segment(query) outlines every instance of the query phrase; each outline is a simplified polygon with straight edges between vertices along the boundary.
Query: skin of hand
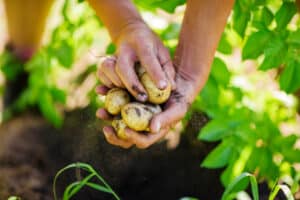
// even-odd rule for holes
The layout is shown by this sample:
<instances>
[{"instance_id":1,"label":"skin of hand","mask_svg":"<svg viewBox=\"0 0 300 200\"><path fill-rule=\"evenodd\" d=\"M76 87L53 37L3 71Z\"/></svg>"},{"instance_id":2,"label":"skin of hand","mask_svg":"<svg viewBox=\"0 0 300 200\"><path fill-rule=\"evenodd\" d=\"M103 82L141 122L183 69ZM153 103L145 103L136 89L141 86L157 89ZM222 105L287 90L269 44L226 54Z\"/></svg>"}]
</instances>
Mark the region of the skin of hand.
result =
<instances>
[{"instance_id":1,"label":"skin of hand","mask_svg":"<svg viewBox=\"0 0 300 200\"><path fill-rule=\"evenodd\" d=\"M137 133L129 129L126 129L127 140L122 140L117 137L112 127L104 127L104 133L109 143L126 148L128 148L135 144L139 148L146 148L158 141L165 136L169 129L182 119L193 101L206 82L210 71L210 67L213 60L215 51L224 28L226 24L226 21L234 2L233 0L188 0L184 19L180 35L179 42L174 59L174 64L176 67L176 76L175 81L176 87L166 105L163 112L154 116L151 122L150 127L151 133L146 135ZM110 119L110 117L104 109L97 110L97 116L102 119ZM96 89L99 94L105 94L109 88L101 86ZM113 65L117 63L112 61L104 61L102 65ZM101 72L98 73L103 78ZM104 77L109 80L109 77Z\"/></svg>"},{"instance_id":2,"label":"skin of hand","mask_svg":"<svg viewBox=\"0 0 300 200\"><path fill-rule=\"evenodd\" d=\"M169 53L160 40L150 29L144 22L132 3L128 0L89 0L89 2L96 11L96 12L99 17L107 27L111 37L117 48L116 57L112 58L114 65L108 64L101 65L99 73L101 80L106 86L111 87L115 86L121 88L126 87L133 96L140 101L145 102L147 99L147 93L137 77L134 66L136 62L140 62L159 89L167 88L168 80L175 89L175 81L174 83L175 72Z\"/></svg>"}]
</instances>

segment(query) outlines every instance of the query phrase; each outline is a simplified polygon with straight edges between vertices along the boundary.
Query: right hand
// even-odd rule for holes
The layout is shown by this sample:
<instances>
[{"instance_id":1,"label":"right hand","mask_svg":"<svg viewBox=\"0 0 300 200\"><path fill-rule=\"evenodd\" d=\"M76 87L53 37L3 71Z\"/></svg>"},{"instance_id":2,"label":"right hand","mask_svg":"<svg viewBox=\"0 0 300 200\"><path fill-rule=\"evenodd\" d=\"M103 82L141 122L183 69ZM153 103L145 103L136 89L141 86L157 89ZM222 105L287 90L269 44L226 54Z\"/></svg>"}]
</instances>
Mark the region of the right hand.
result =
<instances>
[{"instance_id":1,"label":"right hand","mask_svg":"<svg viewBox=\"0 0 300 200\"><path fill-rule=\"evenodd\" d=\"M135 22L128 25L122 29L116 39L117 52L115 56L105 59L99 67L98 75L102 83L109 88L116 87L125 88L138 100L142 102L147 101L148 96L143 86L140 82L134 68L135 62L141 62L141 64L159 89L163 89L167 87L168 81L171 83L173 89L175 89L175 71L169 53L167 49L156 35L149 29L147 25L141 22Z\"/></svg>"}]
</instances>

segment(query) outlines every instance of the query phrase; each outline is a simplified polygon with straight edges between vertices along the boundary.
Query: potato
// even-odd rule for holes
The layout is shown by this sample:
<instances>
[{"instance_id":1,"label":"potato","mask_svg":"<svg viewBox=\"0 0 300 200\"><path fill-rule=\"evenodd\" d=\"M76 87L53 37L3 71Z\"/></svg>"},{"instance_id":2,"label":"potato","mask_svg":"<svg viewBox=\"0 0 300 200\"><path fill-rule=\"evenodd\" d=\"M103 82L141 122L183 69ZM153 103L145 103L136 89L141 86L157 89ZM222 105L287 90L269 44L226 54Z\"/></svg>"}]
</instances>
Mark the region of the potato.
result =
<instances>
[{"instance_id":1,"label":"potato","mask_svg":"<svg viewBox=\"0 0 300 200\"><path fill-rule=\"evenodd\" d=\"M136 63L138 64L135 64L135 69L137 74L139 78L145 73L146 73L146 70L142 67L141 67L140 63Z\"/></svg>"},{"instance_id":2,"label":"potato","mask_svg":"<svg viewBox=\"0 0 300 200\"><path fill-rule=\"evenodd\" d=\"M136 131L149 131L149 126L151 118L152 120L153 115L161 112L161 108L157 105L144 104L136 102L131 103L127 104L122 108L121 112L122 118L128 127Z\"/></svg>"},{"instance_id":3,"label":"potato","mask_svg":"<svg viewBox=\"0 0 300 200\"><path fill-rule=\"evenodd\" d=\"M124 90L119 88L113 88L108 92L106 96L104 105L106 109L110 114L115 115L116 115L120 113L123 106L130 102L130 97L128 93Z\"/></svg>"},{"instance_id":4,"label":"potato","mask_svg":"<svg viewBox=\"0 0 300 200\"><path fill-rule=\"evenodd\" d=\"M168 88L166 88L162 90L156 87L155 83L151 80L150 76L146 73L143 73L141 77L140 76L141 82L146 90L148 95L148 101L154 104L159 104L163 103L167 101L170 95L171 91L171 85L169 82L167 87Z\"/></svg>"},{"instance_id":5,"label":"potato","mask_svg":"<svg viewBox=\"0 0 300 200\"><path fill-rule=\"evenodd\" d=\"M126 140L127 138L124 132L124 131L127 126L122 119L119 119L117 118L112 121L112 126L115 130L117 134L117 136L121 139L122 139Z\"/></svg>"}]
</instances>

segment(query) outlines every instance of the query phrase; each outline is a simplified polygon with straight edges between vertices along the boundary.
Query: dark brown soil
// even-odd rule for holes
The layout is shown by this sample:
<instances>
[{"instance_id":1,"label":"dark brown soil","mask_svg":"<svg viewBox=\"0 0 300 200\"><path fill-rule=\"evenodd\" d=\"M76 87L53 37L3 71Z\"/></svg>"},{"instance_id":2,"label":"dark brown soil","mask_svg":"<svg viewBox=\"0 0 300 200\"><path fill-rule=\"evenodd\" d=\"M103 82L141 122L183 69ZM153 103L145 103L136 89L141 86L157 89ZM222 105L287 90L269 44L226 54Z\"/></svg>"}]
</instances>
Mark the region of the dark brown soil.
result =
<instances>
[{"instance_id":1,"label":"dark brown soil","mask_svg":"<svg viewBox=\"0 0 300 200\"><path fill-rule=\"evenodd\" d=\"M94 112L89 109L85 109L67 114L64 126L61 130L56 130L41 118L31 114L23 115L3 124L0 131L0 199L5 199L10 195L19 195L25 200L44 200L53 199L52 188L53 177L58 170L69 163L78 161L90 163L107 181L123 200L174 200L184 196L192 196L200 199L213 200L219 199L223 189L219 181L219 171L200 168L201 161L214 145L201 143L196 138L199 130L207 120L206 116L197 114L193 117L188 127L188 131L183 134L179 146L173 150L168 150L165 143L160 143L146 150L141 150L134 148L126 150L107 144L101 132L102 123L94 118ZM84 200L95 199L113 199L111 196L85 188L72 199ZM75 171L69 171L58 180L58 188L60 196L66 185L76 180Z\"/></svg>"}]
</instances>

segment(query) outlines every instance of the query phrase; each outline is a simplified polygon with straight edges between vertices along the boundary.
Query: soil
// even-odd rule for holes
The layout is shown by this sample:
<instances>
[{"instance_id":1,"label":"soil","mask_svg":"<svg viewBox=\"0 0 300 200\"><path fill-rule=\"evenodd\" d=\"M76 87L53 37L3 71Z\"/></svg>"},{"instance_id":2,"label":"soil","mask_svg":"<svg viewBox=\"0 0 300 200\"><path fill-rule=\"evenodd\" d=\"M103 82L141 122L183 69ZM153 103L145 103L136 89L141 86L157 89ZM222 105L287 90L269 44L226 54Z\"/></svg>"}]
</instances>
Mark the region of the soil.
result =
<instances>
[{"instance_id":1,"label":"soil","mask_svg":"<svg viewBox=\"0 0 300 200\"><path fill-rule=\"evenodd\" d=\"M59 169L72 162L86 162L91 164L107 181L121 198L125 200L177 200L185 196L190 196L208 200L215 200L220 199L223 189L219 181L220 171L201 168L200 163L215 144L209 144L201 142L196 139L199 130L208 120L206 116L198 113L194 114L185 133L183 133L178 147L172 150L168 149L165 142L159 143L146 150L141 150L134 148L126 150L107 144L101 132L103 122L95 119L93 111L88 108L68 113L63 127L58 131L40 117L34 114L25 114L3 124L0 128L0 199L6 199L11 195L21 196L23 200L47 200L53 199L52 186L54 176ZM85 188L72 198L78 200L109 200L113 197L100 192ZM61 195L66 185L76 180L79 174L74 171L68 171L58 181L58 193Z\"/></svg>"}]
</instances>

